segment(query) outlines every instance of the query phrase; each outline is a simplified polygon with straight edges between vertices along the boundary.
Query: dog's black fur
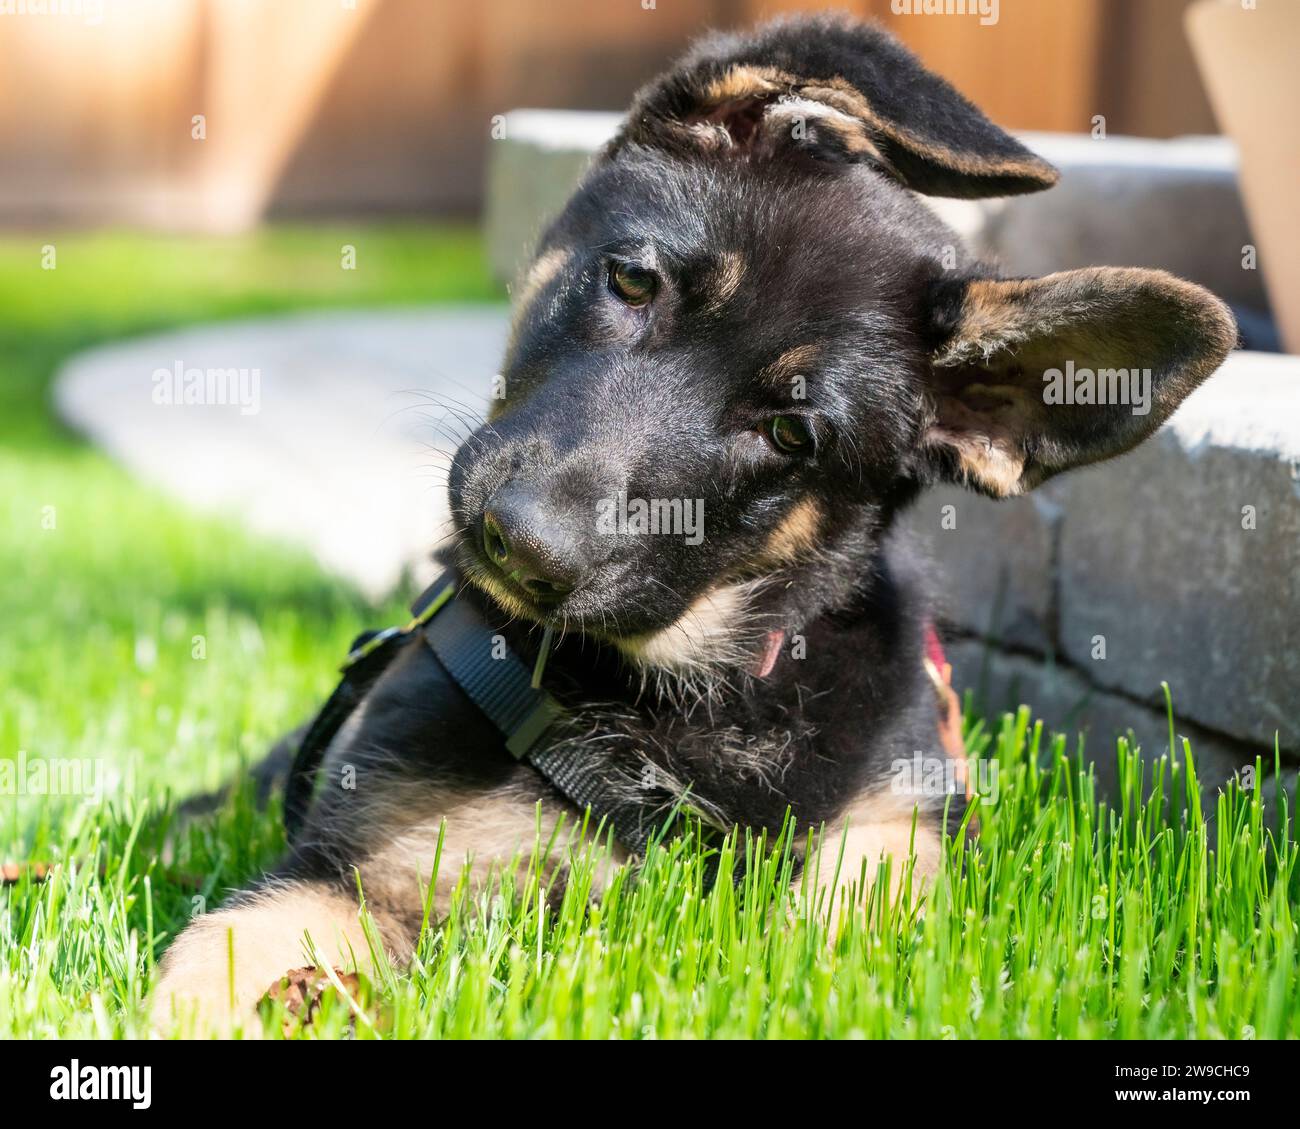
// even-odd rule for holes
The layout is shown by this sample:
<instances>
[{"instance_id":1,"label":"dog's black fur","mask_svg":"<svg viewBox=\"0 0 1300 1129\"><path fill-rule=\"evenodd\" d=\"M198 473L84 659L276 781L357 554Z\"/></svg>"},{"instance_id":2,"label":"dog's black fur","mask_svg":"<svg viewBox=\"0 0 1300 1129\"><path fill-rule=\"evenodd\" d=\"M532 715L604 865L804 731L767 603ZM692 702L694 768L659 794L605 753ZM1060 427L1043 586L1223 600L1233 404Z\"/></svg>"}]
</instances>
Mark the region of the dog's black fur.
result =
<instances>
[{"instance_id":1,"label":"dog's black fur","mask_svg":"<svg viewBox=\"0 0 1300 1129\"><path fill-rule=\"evenodd\" d=\"M778 828L790 807L801 826L836 825L879 788L893 760L937 749L934 695L923 670L923 634L930 612L920 569L890 534L895 517L927 484L950 479L994 495L1021 493L1059 471L1121 452L1148 435L1221 360L1234 339L1231 318L1211 295L1156 272L1098 270L1010 283L970 258L917 194L983 196L1044 189L1056 175L875 27L825 17L778 22L750 35L710 37L637 97L629 118L542 240L519 301L504 373L506 397L456 454L449 486L459 538L450 560L468 582L463 592L526 658L536 655L541 622L561 629L544 680L573 716L571 738L609 776L652 789L666 807L689 787L691 803L720 825ZM352 765L356 789L326 785L279 880L350 889L387 842L437 814L438 794L527 796L566 806L539 775L506 755L499 735L416 640L374 688L359 718L334 742L324 775ZM1121 406L1043 406L1042 371L1063 362L1152 368L1152 411L1140 418ZM623 491L632 499L703 499L704 542L597 531L596 504ZM393 949L407 948L423 913L414 883L404 904L375 905ZM810 442L796 454L778 449L772 419L802 420ZM782 654L765 678L752 673L770 631L785 632ZM426 799L414 814L395 798L416 791Z\"/></svg>"}]
</instances>

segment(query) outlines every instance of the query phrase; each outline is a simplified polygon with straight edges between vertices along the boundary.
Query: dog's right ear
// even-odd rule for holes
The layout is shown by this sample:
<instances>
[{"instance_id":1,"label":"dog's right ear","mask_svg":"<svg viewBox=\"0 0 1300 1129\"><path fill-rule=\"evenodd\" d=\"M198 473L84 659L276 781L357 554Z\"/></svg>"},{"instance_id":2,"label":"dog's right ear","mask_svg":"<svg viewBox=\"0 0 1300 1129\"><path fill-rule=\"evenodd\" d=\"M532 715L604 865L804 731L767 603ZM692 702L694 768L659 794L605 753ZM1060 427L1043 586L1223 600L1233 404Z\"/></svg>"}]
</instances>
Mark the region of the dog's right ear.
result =
<instances>
[{"instance_id":1,"label":"dog's right ear","mask_svg":"<svg viewBox=\"0 0 1300 1129\"><path fill-rule=\"evenodd\" d=\"M931 72L882 28L840 16L779 19L745 35L719 34L703 39L677 66L639 91L623 128L606 151L613 158L629 144L686 153L712 152L779 159L801 155L819 162L874 164L917 192L936 196L979 197L1023 193L1050 187L1059 178L1056 170L996 126L949 84Z\"/></svg>"},{"instance_id":2,"label":"dog's right ear","mask_svg":"<svg viewBox=\"0 0 1300 1129\"><path fill-rule=\"evenodd\" d=\"M939 476L997 498L1022 494L1056 474L1125 453L1152 434L1223 361L1236 341L1236 326L1228 307L1206 290L1159 270L1096 267L1025 279L971 278L937 282L930 314L937 341L924 398L926 415L919 456Z\"/></svg>"}]
</instances>

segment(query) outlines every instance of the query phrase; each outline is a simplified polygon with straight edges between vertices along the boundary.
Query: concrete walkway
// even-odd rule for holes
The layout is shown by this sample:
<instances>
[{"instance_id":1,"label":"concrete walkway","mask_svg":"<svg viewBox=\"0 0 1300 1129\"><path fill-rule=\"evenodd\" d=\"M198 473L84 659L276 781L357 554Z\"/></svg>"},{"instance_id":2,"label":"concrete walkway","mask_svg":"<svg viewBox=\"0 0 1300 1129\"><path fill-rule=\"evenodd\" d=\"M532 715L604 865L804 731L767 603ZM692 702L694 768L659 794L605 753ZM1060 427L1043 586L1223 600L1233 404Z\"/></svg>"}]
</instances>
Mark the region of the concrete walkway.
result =
<instances>
[{"instance_id":1,"label":"concrete walkway","mask_svg":"<svg viewBox=\"0 0 1300 1129\"><path fill-rule=\"evenodd\" d=\"M490 384L504 351L507 321L505 307L441 307L436 310L326 313L207 325L100 348L75 357L56 378L55 397L60 416L141 477L188 504L234 515L252 529L308 548L328 570L345 576L374 598L391 591L409 566L420 580L429 575L428 553L447 528L445 480L449 457L466 429L455 413L482 419Z\"/></svg>"}]
</instances>

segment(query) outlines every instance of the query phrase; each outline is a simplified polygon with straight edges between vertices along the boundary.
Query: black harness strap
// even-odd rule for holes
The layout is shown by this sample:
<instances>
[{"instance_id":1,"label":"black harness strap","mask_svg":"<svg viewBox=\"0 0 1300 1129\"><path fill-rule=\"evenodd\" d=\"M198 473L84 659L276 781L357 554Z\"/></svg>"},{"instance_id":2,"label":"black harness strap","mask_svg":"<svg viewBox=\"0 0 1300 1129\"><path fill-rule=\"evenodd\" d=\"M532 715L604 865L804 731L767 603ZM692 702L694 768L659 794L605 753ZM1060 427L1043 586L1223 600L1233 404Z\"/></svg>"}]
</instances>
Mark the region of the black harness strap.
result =
<instances>
[{"instance_id":1,"label":"black harness strap","mask_svg":"<svg viewBox=\"0 0 1300 1129\"><path fill-rule=\"evenodd\" d=\"M287 835L291 842L295 839L304 821L313 793L316 774L326 750L340 728L364 698L366 694L391 659L389 651L395 648L391 641L372 652L369 662L345 670L343 678L309 726L300 741L287 782L284 806L284 818Z\"/></svg>"},{"instance_id":2,"label":"black harness strap","mask_svg":"<svg viewBox=\"0 0 1300 1129\"><path fill-rule=\"evenodd\" d=\"M306 730L298 746L286 785L284 816L287 836L292 843L301 829L311 803L317 772L326 752L337 733L392 661L413 632L418 629L450 599L455 586L444 576L421 595L414 618L406 626L366 632L356 639L341 668L343 678Z\"/></svg>"},{"instance_id":3,"label":"black harness strap","mask_svg":"<svg viewBox=\"0 0 1300 1129\"><path fill-rule=\"evenodd\" d=\"M640 856L663 819L648 808L629 800L625 790L615 788L599 773L591 771L590 760L571 747L547 739L566 712L548 691L532 685L531 671L480 616L470 602L454 599L455 581L445 574L412 604L413 619L406 626L360 636L343 666L343 678L305 733L297 751L286 790L284 823L291 843L299 833L311 803L316 775L330 743L411 635L418 630L448 675L502 734L506 749L518 760L528 763L579 810L590 811L594 823L605 822L628 851Z\"/></svg>"},{"instance_id":4,"label":"black harness strap","mask_svg":"<svg viewBox=\"0 0 1300 1129\"><path fill-rule=\"evenodd\" d=\"M589 758L575 749L550 739L556 723L564 718L565 710L548 691L534 686L530 669L484 622L470 603L462 601L450 604L424 626L424 638L447 672L503 735L509 753L534 767L555 789L581 811L589 810L594 821L604 820L629 852L641 855L658 822L639 804L629 803L624 792L613 787L602 774L592 772Z\"/></svg>"},{"instance_id":5,"label":"black harness strap","mask_svg":"<svg viewBox=\"0 0 1300 1129\"><path fill-rule=\"evenodd\" d=\"M546 690L533 687L529 669L483 621L467 601L454 601L424 626L424 638L444 669L505 738L507 748L516 759L524 759L536 743L541 740L565 711Z\"/></svg>"}]
</instances>

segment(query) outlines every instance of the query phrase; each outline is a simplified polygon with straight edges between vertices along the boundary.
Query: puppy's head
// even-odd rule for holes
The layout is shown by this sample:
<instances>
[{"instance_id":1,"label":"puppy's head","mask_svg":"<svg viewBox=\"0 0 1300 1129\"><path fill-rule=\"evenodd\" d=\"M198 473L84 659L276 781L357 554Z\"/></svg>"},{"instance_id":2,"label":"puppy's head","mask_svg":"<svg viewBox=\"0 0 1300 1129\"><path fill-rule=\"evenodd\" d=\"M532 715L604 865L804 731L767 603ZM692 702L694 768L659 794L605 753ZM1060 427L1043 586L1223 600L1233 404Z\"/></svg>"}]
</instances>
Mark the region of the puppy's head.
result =
<instances>
[{"instance_id":1,"label":"puppy's head","mask_svg":"<svg viewBox=\"0 0 1300 1129\"><path fill-rule=\"evenodd\" d=\"M627 121L546 235L518 293L514 333L503 372L505 397L456 456L450 482L468 577L515 613L604 636L646 664L677 667L746 657L756 614L791 623L834 600L861 575L894 511L927 483L947 478L996 496L1015 495L1063 470L1124 452L1154 430L1230 349L1235 331L1224 306L1202 290L1155 271L1103 269L1005 282L970 260L917 194L979 197L1050 187L1056 174L874 26L805 18L771 25L749 36L710 38L637 96ZM1137 381L1112 380L1109 397L1052 396L1044 374L1068 371L1150 370L1145 405Z\"/></svg>"}]
</instances>

